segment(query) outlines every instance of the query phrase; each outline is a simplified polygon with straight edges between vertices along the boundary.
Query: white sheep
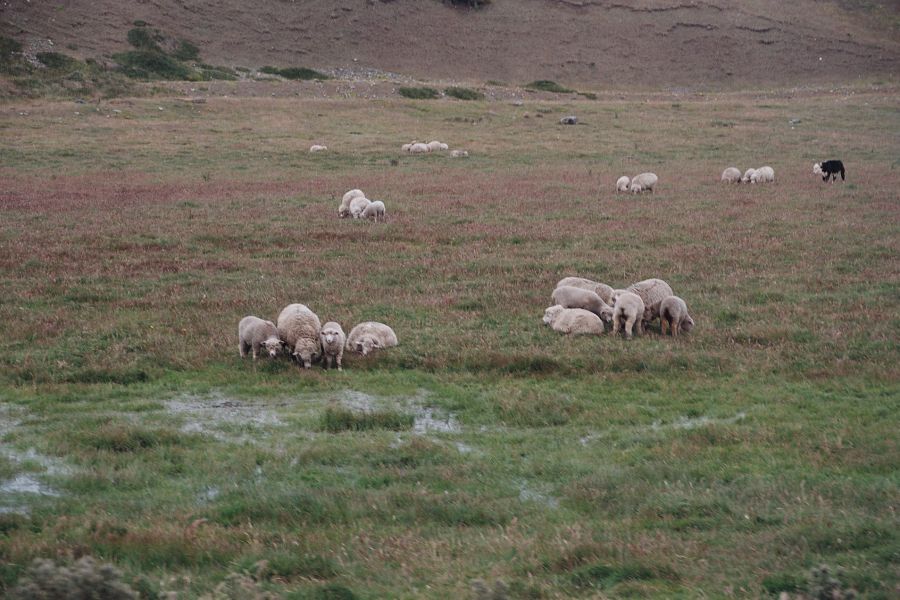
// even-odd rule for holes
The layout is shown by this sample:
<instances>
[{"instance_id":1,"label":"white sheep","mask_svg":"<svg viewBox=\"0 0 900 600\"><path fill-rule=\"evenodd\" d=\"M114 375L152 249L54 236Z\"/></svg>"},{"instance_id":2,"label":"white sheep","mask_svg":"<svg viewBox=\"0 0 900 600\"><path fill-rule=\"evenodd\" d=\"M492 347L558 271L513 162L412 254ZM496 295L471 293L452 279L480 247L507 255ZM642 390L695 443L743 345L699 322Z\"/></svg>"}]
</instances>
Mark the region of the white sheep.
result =
<instances>
[{"instance_id":1,"label":"white sheep","mask_svg":"<svg viewBox=\"0 0 900 600\"><path fill-rule=\"evenodd\" d=\"M773 169L769 166L764 166L754 171L750 178L750 183L774 183L775 179L775 174Z\"/></svg>"},{"instance_id":2,"label":"white sheep","mask_svg":"<svg viewBox=\"0 0 900 600\"><path fill-rule=\"evenodd\" d=\"M327 146L323 145L321 145L315 144L317 145L312 145L309 149L310 154L311 153L315 153L325 151L327 151Z\"/></svg>"},{"instance_id":3,"label":"white sheep","mask_svg":"<svg viewBox=\"0 0 900 600\"><path fill-rule=\"evenodd\" d=\"M350 201L349 212L350 216L355 219L359 219L362 213L371 202L370 200L363 196L356 196Z\"/></svg>"},{"instance_id":4,"label":"white sheep","mask_svg":"<svg viewBox=\"0 0 900 600\"><path fill-rule=\"evenodd\" d=\"M351 331L347 339L346 348L349 350L360 353L364 356L374 350L392 347L398 345L398 339L392 328L382 323L369 321L358 324Z\"/></svg>"},{"instance_id":5,"label":"white sheep","mask_svg":"<svg viewBox=\"0 0 900 600\"><path fill-rule=\"evenodd\" d=\"M404 144L401 147L401 151L405 152L409 152L412 145L418 143L417 141L412 141L412 142Z\"/></svg>"},{"instance_id":6,"label":"white sheep","mask_svg":"<svg viewBox=\"0 0 900 600\"><path fill-rule=\"evenodd\" d=\"M408 152L415 154L416 153L427 153L431 151L428 145L423 143L414 143L409 147Z\"/></svg>"},{"instance_id":7,"label":"white sheep","mask_svg":"<svg viewBox=\"0 0 900 600\"><path fill-rule=\"evenodd\" d=\"M580 277L570 276L562 279L558 282L555 287L570 286L576 287L594 292L606 303L612 305L613 302L612 297L613 288L606 284Z\"/></svg>"},{"instance_id":8,"label":"white sheep","mask_svg":"<svg viewBox=\"0 0 900 600\"><path fill-rule=\"evenodd\" d=\"M732 183L739 183L741 180L741 174L740 170L734 167L727 167L723 172L721 176L721 181L731 184Z\"/></svg>"},{"instance_id":9,"label":"white sheep","mask_svg":"<svg viewBox=\"0 0 900 600\"><path fill-rule=\"evenodd\" d=\"M449 150L449 145L445 143L440 143L440 150L443 151Z\"/></svg>"},{"instance_id":10,"label":"white sheep","mask_svg":"<svg viewBox=\"0 0 900 600\"><path fill-rule=\"evenodd\" d=\"M335 361L339 371L342 371L342 360L346 338L345 334L341 326L336 322L327 322L322 327L320 334L320 340L324 357L323 365L326 369L330 368Z\"/></svg>"},{"instance_id":11,"label":"white sheep","mask_svg":"<svg viewBox=\"0 0 900 600\"><path fill-rule=\"evenodd\" d=\"M634 176L631 180L632 192L635 186L639 186L639 192L646 190L652 193L654 188L658 181L657 175L653 173L647 172Z\"/></svg>"},{"instance_id":12,"label":"white sheep","mask_svg":"<svg viewBox=\"0 0 900 600\"><path fill-rule=\"evenodd\" d=\"M466 157L470 156L466 150L461 150L457 149L450 152L450 156L454 158Z\"/></svg>"},{"instance_id":13,"label":"white sheep","mask_svg":"<svg viewBox=\"0 0 900 600\"><path fill-rule=\"evenodd\" d=\"M338 214L341 219L350 216L350 205L352 200L356 197L365 197L364 193L359 189L352 189L345 193L340 204Z\"/></svg>"},{"instance_id":14,"label":"white sheep","mask_svg":"<svg viewBox=\"0 0 900 600\"><path fill-rule=\"evenodd\" d=\"M619 295L614 306L613 321L613 335L617 334L624 325L625 337L631 340L633 327L636 325L636 331L639 336L642 332L642 316L644 312L644 305L642 299L636 293L626 292Z\"/></svg>"},{"instance_id":15,"label":"white sheep","mask_svg":"<svg viewBox=\"0 0 900 600\"><path fill-rule=\"evenodd\" d=\"M677 336L679 331L690 332L694 325L694 321L688 312L687 306L684 300L676 296L670 296L662 301L659 308L662 334L665 334L667 324L672 336Z\"/></svg>"},{"instance_id":16,"label":"white sheep","mask_svg":"<svg viewBox=\"0 0 900 600\"><path fill-rule=\"evenodd\" d=\"M449 147L448 145L436 140L427 143L429 150L430 151L434 152L448 149Z\"/></svg>"},{"instance_id":17,"label":"white sheep","mask_svg":"<svg viewBox=\"0 0 900 600\"><path fill-rule=\"evenodd\" d=\"M369 203L360 214L360 218L368 219L373 217L376 222L385 220L385 206L383 202L377 200Z\"/></svg>"},{"instance_id":18,"label":"white sheep","mask_svg":"<svg viewBox=\"0 0 900 600\"><path fill-rule=\"evenodd\" d=\"M239 323L238 331L239 343L239 351L241 358L245 358L248 350L252 350L252 359L256 360L260 349L264 348L270 358L275 358L282 349L282 342L275 324L270 321L264 320L254 316L245 316Z\"/></svg>"},{"instance_id":19,"label":"white sheep","mask_svg":"<svg viewBox=\"0 0 900 600\"><path fill-rule=\"evenodd\" d=\"M674 295L671 286L661 279L651 278L633 284L627 288L627 291L637 294L643 302L644 306L644 312L641 325L646 326L658 316L659 312L659 304L666 298Z\"/></svg>"},{"instance_id":20,"label":"white sheep","mask_svg":"<svg viewBox=\"0 0 900 600\"><path fill-rule=\"evenodd\" d=\"M592 291L574 286L562 286L556 288L553 292L551 298L554 304L563 306L565 308L578 308L590 311L598 316L606 323L611 322L612 318L613 310L599 295Z\"/></svg>"},{"instance_id":21,"label":"white sheep","mask_svg":"<svg viewBox=\"0 0 900 600\"><path fill-rule=\"evenodd\" d=\"M627 192L629 188L630 182L630 178L627 176L622 176L617 180L616 185L616 193L623 192Z\"/></svg>"},{"instance_id":22,"label":"white sheep","mask_svg":"<svg viewBox=\"0 0 900 600\"><path fill-rule=\"evenodd\" d=\"M752 175L755 173L756 169L750 168L744 173L744 174L740 181L743 183L750 183Z\"/></svg>"},{"instance_id":23,"label":"white sheep","mask_svg":"<svg viewBox=\"0 0 900 600\"><path fill-rule=\"evenodd\" d=\"M277 321L277 329L280 337L294 358L307 369L311 368L311 363L318 358L321 353L321 343L319 337L321 326L318 316L303 304L296 303L286 306L281 312Z\"/></svg>"},{"instance_id":24,"label":"white sheep","mask_svg":"<svg viewBox=\"0 0 900 600\"><path fill-rule=\"evenodd\" d=\"M619 288L617 289L613 289L610 293L610 298L608 302L611 306L614 306L618 297L622 294L628 292L628 290Z\"/></svg>"},{"instance_id":25,"label":"white sheep","mask_svg":"<svg viewBox=\"0 0 900 600\"><path fill-rule=\"evenodd\" d=\"M602 335L605 330L603 322L597 315L587 310L576 308L565 308L560 305L554 305L545 310L543 322L559 333L575 335Z\"/></svg>"}]
</instances>

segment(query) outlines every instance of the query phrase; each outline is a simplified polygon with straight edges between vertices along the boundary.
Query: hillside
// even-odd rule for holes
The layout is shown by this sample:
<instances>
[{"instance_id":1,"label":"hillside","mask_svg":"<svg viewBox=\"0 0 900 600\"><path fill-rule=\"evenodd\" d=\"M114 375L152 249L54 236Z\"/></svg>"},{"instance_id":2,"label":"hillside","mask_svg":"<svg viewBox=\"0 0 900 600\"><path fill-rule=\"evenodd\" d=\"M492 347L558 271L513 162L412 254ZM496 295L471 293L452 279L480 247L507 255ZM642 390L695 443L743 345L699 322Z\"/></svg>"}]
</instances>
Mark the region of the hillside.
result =
<instances>
[{"instance_id":1,"label":"hillside","mask_svg":"<svg viewBox=\"0 0 900 600\"><path fill-rule=\"evenodd\" d=\"M0 32L32 46L48 46L83 57L106 55L126 49L125 35L138 19L170 35L187 39L200 47L204 61L230 66L301 65L322 69L351 67L382 70L425 78L521 83L537 79L548 79L595 88L636 86L647 88L674 86L729 87L834 82L889 76L900 71L900 8L895 0L868 1L750 0L740 2L679 0L496 0L479 10L454 7L436 0L335 0L326 2L272 1L251 4L240 0L149 0L138 3L115 0L74 0L53 3L5 0L0 11Z\"/></svg>"}]
</instances>

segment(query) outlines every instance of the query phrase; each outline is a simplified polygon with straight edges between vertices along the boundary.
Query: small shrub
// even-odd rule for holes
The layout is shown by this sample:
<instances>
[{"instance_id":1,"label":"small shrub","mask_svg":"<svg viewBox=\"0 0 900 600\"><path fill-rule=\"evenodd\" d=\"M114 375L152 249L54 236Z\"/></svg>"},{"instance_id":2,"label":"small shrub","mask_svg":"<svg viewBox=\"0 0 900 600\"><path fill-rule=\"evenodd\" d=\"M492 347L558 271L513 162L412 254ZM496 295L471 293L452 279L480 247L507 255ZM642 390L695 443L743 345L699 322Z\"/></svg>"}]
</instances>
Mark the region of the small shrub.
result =
<instances>
[{"instance_id":1,"label":"small shrub","mask_svg":"<svg viewBox=\"0 0 900 600\"><path fill-rule=\"evenodd\" d=\"M451 5L461 7L469 8L478 9L482 8L491 3L491 0L447 0Z\"/></svg>"},{"instance_id":2,"label":"small shrub","mask_svg":"<svg viewBox=\"0 0 900 600\"><path fill-rule=\"evenodd\" d=\"M199 48L195 45L185 40L180 40L177 47L170 55L177 60L186 61L198 60L199 56Z\"/></svg>"},{"instance_id":3,"label":"small shrub","mask_svg":"<svg viewBox=\"0 0 900 600\"><path fill-rule=\"evenodd\" d=\"M598 98L597 94L590 92L577 92L577 94L591 100L597 100Z\"/></svg>"},{"instance_id":4,"label":"small shrub","mask_svg":"<svg viewBox=\"0 0 900 600\"><path fill-rule=\"evenodd\" d=\"M259 69L260 72L268 74L278 75L287 79L298 80L323 80L330 79L329 76L309 68L299 67L293 67L281 68L269 66L265 66Z\"/></svg>"},{"instance_id":5,"label":"small shrub","mask_svg":"<svg viewBox=\"0 0 900 600\"><path fill-rule=\"evenodd\" d=\"M473 89L458 87L449 87L444 90L444 93L448 96L463 100L484 100L484 94Z\"/></svg>"},{"instance_id":6,"label":"small shrub","mask_svg":"<svg viewBox=\"0 0 900 600\"><path fill-rule=\"evenodd\" d=\"M15 75L20 75L28 73L31 70L29 65L23 61L20 53L22 48L19 42L10 38L0 36L0 73Z\"/></svg>"},{"instance_id":7,"label":"small shrub","mask_svg":"<svg viewBox=\"0 0 900 600\"><path fill-rule=\"evenodd\" d=\"M402 96L413 99L434 99L439 97L439 92L433 88L427 87L400 87L397 92Z\"/></svg>"},{"instance_id":8,"label":"small shrub","mask_svg":"<svg viewBox=\"0 0 900 600\"><path fill-rule=\"evenodd\" d=\"M60 71L77 69L80 65L79 61L73 58L63 54L55 52L41 52L36 54L37 59L50 70Z\"/></svg>"},{"instance_id":9,"label":"small shrub","mask_svg":"<svg viewBox=\"0 0 900 600\"><path fill-rule=\"evenodd\" d=\"M85 556L77 561L71 568L57 565L53 560L36 558L23 577L23 581L12 591L11 597L23 600L69 599L74 600L86 599L101 600L126 600L137 599L138 595L134 590L121 580L122 574L110 564L98 563L91 557Z\"/></svg>"},{"instance_id":10,"label":"small shrub","mask_svg":"<svg viewBox=\"0 0 900 600\"><path fill-rule=\"evenodd\" d=\"M151 30L144 27L136 27L128 31L126 38L129 43L138 50L151 50L161 52L161 49L158 44L159 38L159 34L154 34Z\"/></svg>"},{"instance_id":11,"label":"small shrub","mask_svg":"<svg viewBox=\"0 0 900 600\"><path fill-rule=\"evenodd\" d=\"M524 86L529 89L558 93L573 93L574 90L566 88L555 82L550 80L536 80Z\"/></svg>"},{"instance_id":12,"label":"small shrub","mask_svg":"<svg viewBox=\"0 0 900 600\"><path fill-rule=\"evenodd\" d=\"M361 431L375 429L384 429L396 431L411 429L413 422L413 417L392 411L383 411L359 412L340 407L340 408L328 407L324 413L321 424L321 429L331 433L339 433L345 431Z\"/></svg>"},{"instance_id":13,"label":"small shrub","mask_svg":"<svg viewBox=\"0 0 900 600\"><path fill-rule=\"evenodd\" d=\"M191 79L193 72L185 65L161 52L152 50L135 50L114 55L113 57L122 67L123 73L129 77L141 79L186 80Z\"/></svg>"}]
</instances>

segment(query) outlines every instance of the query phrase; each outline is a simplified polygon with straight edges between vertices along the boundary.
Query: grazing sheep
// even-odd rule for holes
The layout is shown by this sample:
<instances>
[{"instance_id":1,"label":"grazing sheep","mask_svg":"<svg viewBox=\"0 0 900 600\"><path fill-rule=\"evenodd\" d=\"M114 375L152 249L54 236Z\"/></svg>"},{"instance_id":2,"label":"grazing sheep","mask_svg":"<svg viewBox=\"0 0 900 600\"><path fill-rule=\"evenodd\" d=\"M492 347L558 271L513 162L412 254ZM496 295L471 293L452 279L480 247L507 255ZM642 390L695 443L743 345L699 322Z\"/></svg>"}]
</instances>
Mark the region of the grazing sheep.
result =
<instances>
[{"instance_id":1,"label":"grazing sheep","mask_svg":"<svg viewBox=\"0 0 900 600\"><path fill-rule=\"evenodd\" d=\"M657 317L659 313L659 305L662 300L666 298L674 295L671 286L661 279L652 278L635 283L628 287L627 291L637 294L644 303L643 326L647 325Z\"/></svg>"},{"instance_id":2,"label":"grazing sheep","mask_svg":"<svg viewBox=\"0 0 900 600\"><path fill-rule=\"evenodd\" d=\"M628 289L613 289L610 294L610 298L608 302L611 306L614 306L617 299L621 294L628 292Z\"/></svg>"},{"instance_id":3,"label":"grazing sheep","mask_svg":"<svg viewBox=\"0 0 900 600\"><path fill-rule=\"evenodd\" d=\"M451 151L450 156L454 158L464 157L468 157L469 155L467 151L465 150L455 150Z\"/></svg>"},{"instance_id":4,"label":"grazing sheep","mask_svg":"<svg viewBox=\"0 0 900 600\"><path fill-rule=\"evenodd\" d=\"M419 143L416 141L412 141L412 142L404 144L401 147L401 151L405 152L409 152L413 144Z\"/></svg>"},{"instance_id":5,"label":"grazing sheep","mask_svg":"<svg viewBox=\"0 0 900 600\"><path fill-rule=\"evenodd\" d=\"M365 356L373 350L392 347L398 345L398 340L396 335L390 327L382 323L369 321L361 323L355 326L351 331L348 337L346 345L346 349L360 353Z\"/></svg>"},{"instance_id":6,"label":"grazing sheep","mask_svg":"<svg viewBox=\"0 0 900 600\"><path fill-rule=\"evenodd\" d=\"M665 329L668 324L671 336L678 336L679 330L689 333L692 329L694 325L694 321L689 314L687 306L684 300L676 296L671 296L666 298L660 303L659 310L661 326L661 333L665 335Z\"/></svg>"},{"instance_id":7,"label":"grazing sheep","mask_svg":"<svg viewBox=\"0 0 900 600\"><path fill-rule=\"evenodd\" d=\"M630 292L625 292L618 296L614 307L613 320L613 328L612 332L615 336L624 325L625 337L631 340L633 327L636 325L636 331L639 336L642 332L642 316L644 312L644 305L641 297L634 293Z\"/></svg>"},{"instance_id":8,"label":"grazing sheep","mask_svg":"<svg viewBox=\"0 0 900 600\"><path fill-rule=\"evenodd\" d=\"M351 201L349 207L349 213L352 218L356 219L360 218L361 214L370 203L370 200L369 200L363 196L355 196Z\"/></svg>"},{"instance_id":9,"label":"grazing sheep","mask_svg":"<svg viewBox=\"0 0 900 600\"><path fill-rule=\"evenodd\" d=\"M438 148L442 151L445 151L449 149L449 145L445 143L440 143L440 148Z\"/></svg>"},{"instance_id":10,"label":"grazing sheep","mask_svg":"<svg viewBox=\"0 0 900 600\"><path fill-rule=\"evenodd\" d=\"M743 183L750 183L752 177L756 170L757 169L749 168L744 174L740 181Z\"/></svg>"},{"instance_id":11,"label":"grazing sheep","mask_svg":"<svg viewBox=\"0 0 900 600\"><path fill-rule=\"evenodd\" d=\"M350 216L350 202L356 197L365 197L364 193L358 189L352 189L345 193L340 204L338 213L340 218L345 218Z\"/></svg>"},{"instance_id":12,"label":"grazing sheep","mask_svg":"<svg viewBox=\"0 0 900 600\"><path fill-rule=\"evenodd\" d=\"M600 283L586 278L574 277L565 277L558 282L555 287L558 288L564 286L571 286L591 291L595 293L606 303L612 305L612 296L613 288L606 284Z\"/></svg>"},{"instance_id":13,"label":"grazing sheep","mask_svg":"<svg viewBox=\"0 0 900 600\"><path fill-rule=\"evenodd\" d=\"M270 321L264 320L254 316L245 316L239 323L238 331L239 341L239 351L241 358L245 358L248 349L252 350L252 357L255 362L261 348L265 349L270 358L275 358L282 349L282 342L275 324Z\"/></svg>"},{"instance_id":14,"label":"grazing sheep","mask_svg":"<svg viewBox=\"0 0 900 600\"><path fill-rule=\"evenodd\" d=\"M756 170L750 175L750 183L770 183L775 181L775 174L773 169L767 165Z\"/></svg>"},{"instance_id":15,"label":"grazing sheep","mask_svg":"<svg viewBox=\"0 0 900 600\"><path fill-rule=\"evenodd\" d=\"M815 163L813 169L814 173L823 177L823 181L828 181L830 176L832 184L836 180L837 174L840 173L843 182L845 179L845 169L842 161L833 159L834 160L828 160L821 163Z\"/></svg>"},{"instance_id":16,"label":"grazing sheep","mask_svg":"<svg viewBox=\"0 0 900 600\"><path fill-rule=\"evenodd\" d=\"M568 116L562 117L560 120L560 124L567 125L576 125L577 123L577 117L574 115L570 115Z\"/></svg>"},{"instance_id":17,"label":"grazing sheep","mask_svg":"<svg viewBox=\"0 0 900 600\"><path fill-rule=\"evenodd\" d=\"M414 143L409 147L408 152L413 153L427 153L431 151L428 145L423 143Z\"/></svg>"},{"instance_id":18,"label":"grazing sheep","mask_svg":"<svg viewBox=\"0 0 900 600\"><path fill-rule=\"evenodd\" d=\"M566 308L578 308L590 311L600 317L602 321L609 323L612 319L612 309L599 295L592 291L574 286L562 286L556 288L553 292L551 298L553 302Z\"/></svg>"},{"instance_id":19,"label":"grazing sheep","mask_svg":"<svg viewBox=\"0 0 900 600\"><path fill-rule=\"evenodd\" d=\"M307 369L311 368L311 363L318 358L321 353L321 343L319 337L321 326L319 318L306 305L296 303L286 306L281 312L277 321L277 328L279 335L294 358Z\"/></svg>"},{"instance_id":20,"label":"grazing sheep","mask_svg":"<svg viewBox=\"0 0 900 600\"><path fill-rule=\"evenodd\" d=\"M565 308L559 305L555 305L546 309L543 322L559 333L575 335L602 335L605 330L603 322L597 315L587 310L576 308Z\"/></svg>"},{"instance_id":21,"label":"grazing sheep","mask_svg":"<svg viewBox=\"0 0 900 600\"><path fill-rule=\"evenodd\" d=\"M336 361L337 369L342 371L342 360L346 337L344 332L340 325L336 322L327 322L322 328L320 332L320 340L323 352L323 365L326 369L331 368L333 362Z\"/></svg>"},{"instance_id":22,"label":"grazing sheep","mask_svg":"<svg viewBox=\"0 0 900 600\"><path fill-rule=\"evenodd\" d=\"M741 179L741 174L740 170L734 167L727 167L723 172L721 176L721 181L731 184L732 183L740 183Z\"/></svg>"},{"instance_id":23,"label":"grazing sheep","mask_svg":"<svg viewBox=\"0 0 900 600\"><path fill-rule=\"evenodd\" d=\"M632 191L634 192L635 185L638 187L638 193L647 190L653 193L653 190L658 181L657 175L653 173L647 172L634 176L631 180Z\"/></svg>"},{"instance_id":24,"label":"grazing sheep","mask_svg":"<svg viewBox=\"0 0 900 600\"><path fill-rule=\"evenodd\" d=\"M374 217L376 222L385 220L385 206L383 202L378 200L368 203L360 214L360 218L368 219Z\"/></svg>"},{"instance_id":25,"label":"grazing sheep","mask_svg":"<svg viewBox=\"0 0 900 600\"><path fill-rule=\"evenodd\" d=\"M629 188L630 182L630 178L627 176L622 176L617 180L616 185L616 193L623 192L627 192Z\"/></svg>"},{"instance_id":26,"label":"grazing sheep","mask_svg":"<svg viewBox=\"0 0 900 600\"><path fill-rule=\"evenodd\" d=\"M327 150L327 146L323 145L312 145L309 149L310 154L311 153L315 153L325 151Z\"/></svg>"},{"instance_id":27,"label":"grazing sheep","mask_svg":"<svg viewBox=\"0 0 900 600\"><path fill-rule=\"evenodd\" d=\"M429 151L435 152L438 151L445 150L449 147L438 140L433 140L427 144Z\"/></svg>"}]
</instances>

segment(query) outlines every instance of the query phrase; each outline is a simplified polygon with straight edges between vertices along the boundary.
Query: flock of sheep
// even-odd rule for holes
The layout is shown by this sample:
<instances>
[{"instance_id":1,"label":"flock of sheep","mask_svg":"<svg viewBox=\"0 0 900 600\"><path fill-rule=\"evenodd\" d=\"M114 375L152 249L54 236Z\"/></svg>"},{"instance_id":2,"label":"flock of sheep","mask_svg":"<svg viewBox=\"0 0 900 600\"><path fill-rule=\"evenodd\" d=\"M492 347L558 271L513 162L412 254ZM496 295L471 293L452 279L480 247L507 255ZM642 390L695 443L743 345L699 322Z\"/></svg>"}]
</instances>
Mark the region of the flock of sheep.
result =
<instances>
[{"instance_id":1,"label":"flock of sheep","mask_svg":"<svg viewBox=\"0 0 900 600\"><path fill-rule=\"evenodd\" d=\"M243 359L249 352L254 360L262 353L274 358L286 351L299 366L309 369L314 361L321 359L325 369L335 366L341 371L344 349L366 356L374 350L398 346L398 339L392 328L380 322L368 321L360 323L351 329L350 334L346 336L340 324L331 320L323 326L318 316L304 304L294 303L285 307L278 316L277 323L252 316L243 317L238 325L239 353Z\"/></svg>"},{"instance_id":2,"label":"flock of sheep","mask_svg":"<svg viewBox=\"0 0 900 600\"><path fill-rule=\"evenodd\" d=\"M368 199L360 189L352 189L345 193L339 206L338 213L339 218L344 218L351 217L355 219L374 219L377 223L379 220L384 221L386 217L386 208L384 202L377 200L373 201Z\"/></svg>"},{"instance_id":3,"label":"flock of sheep","mask_svg":"<svg viewBox=\"0 0 900 600\"><path fill-rule=\"evenodd\" d=\"M729 167L724 170L721 177L721 181L727 183L774 183L775 179L775 173L771 166L763 166L758 169L748 168L742 177L740 170L735 167Z\"/></svg>"},{"instance_id":4,"label":"flock of sheep","mask_svg":"<svg viewBox=\"0 0 900 600\"><path fill-rule=\"evenodd\" d=\"M615 289L606 284L580 277L566 277L558 282L551 296L553 304L545 310L543 322L558 332L566 334L604 334L606 323L611 323L613 335L623 331L627 339L632 338L634 329L639 335L656 319L660 319L660 330L664 335L667 327L671 335L676 336L681 332L690 332L695 325L684 300L674 295L671 286L663 280L654 278L637 282L624 289Z\"/></svg>"}]
</instances>

